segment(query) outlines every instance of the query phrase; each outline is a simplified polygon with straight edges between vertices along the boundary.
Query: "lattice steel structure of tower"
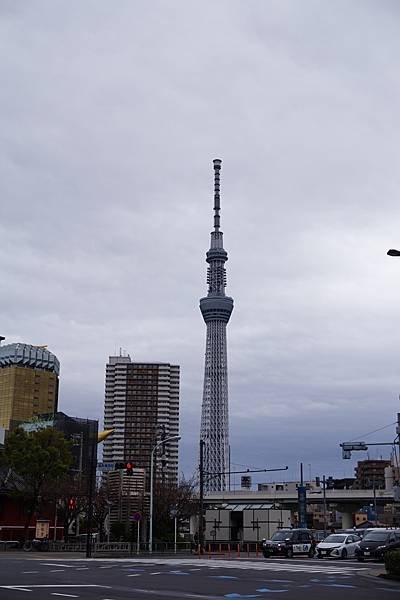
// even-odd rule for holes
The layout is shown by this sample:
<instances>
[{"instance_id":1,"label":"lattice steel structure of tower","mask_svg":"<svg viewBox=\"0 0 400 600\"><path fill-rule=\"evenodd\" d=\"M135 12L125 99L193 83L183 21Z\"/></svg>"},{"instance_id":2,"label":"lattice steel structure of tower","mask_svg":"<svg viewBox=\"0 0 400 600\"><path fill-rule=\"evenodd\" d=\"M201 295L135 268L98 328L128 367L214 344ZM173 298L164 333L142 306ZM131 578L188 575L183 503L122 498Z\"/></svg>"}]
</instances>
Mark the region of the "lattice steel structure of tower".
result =
<instances>
[{"instance_id":1,"label":"lattice steel structure of tower","mask_svg":"<svg viewBox=\"0 0 400 600\"><path fill-rule=\"evenodd\" d=\"M225 263L228 259L227 253L223 247L223 234L220 230L220 181L221 159L214 159L214 229L211 233L211 245L206 255L206 260L209 265L207 272L208 295L200 300L200 310L207 326L204 382L200 437L203 442L203 455L204 487L205 491L224 491L227 486L229 463L229 425L226 326L229 321L233 308L233 299L225 295L226 279Z\"/></svg>"}]
</instances>

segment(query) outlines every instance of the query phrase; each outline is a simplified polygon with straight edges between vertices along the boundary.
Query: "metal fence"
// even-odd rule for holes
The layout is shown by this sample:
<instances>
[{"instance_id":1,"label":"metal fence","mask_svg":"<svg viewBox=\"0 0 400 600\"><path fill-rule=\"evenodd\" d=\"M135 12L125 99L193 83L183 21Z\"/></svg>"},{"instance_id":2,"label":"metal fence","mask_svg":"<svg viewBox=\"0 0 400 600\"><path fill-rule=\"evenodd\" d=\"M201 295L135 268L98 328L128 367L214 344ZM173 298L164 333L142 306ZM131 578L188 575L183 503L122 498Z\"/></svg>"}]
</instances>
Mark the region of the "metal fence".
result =
<instances>
[{"instance_id":1,"label":"metal fence","mask_svg":"<svg viewBox=\"0 0 400 600\"><path fill-rule=\"evenodd\" d=\"M157 542L153 543L152 553L157 555L168 554L190 554L202 556L216 556L235 557L255 555L258 556L261 550L261 544L254 543L234 542L212 543L206 543L202 549L192 542L177 542L176 546L173 542ZM123 556L146 555L150 555L148 543L142 543L138 546L136 542L97 542L93 541L91 548L92 556ZM50 541L46 547L46 551L53 552L68 552L86 554L86 542L66 541ZM0 552L22 550L23 544L13 541L0 541ZM32 546L30 549L35 550Z\"/></svg>"},{"instance_id":2,"label":"metal fence","mask_svg":"<svg viewBox=\"0 0 400 600\"><path fill-rule=\"evenodd\" d=\"M136 542L93 542L91 549L93 555L116 554L126 555L145 554L149 554L149 547L147 543L142 543L138 546ZM153 544L153 553L161 554L168 553L187 553L194 550L194 546L189 542L178 542L176 545L172 542L157 542ZM72 541L64 542L50 542L49 547L49 551L54 552L86 552L86 542L77 543Z\"/></svg>"}]
</instances>

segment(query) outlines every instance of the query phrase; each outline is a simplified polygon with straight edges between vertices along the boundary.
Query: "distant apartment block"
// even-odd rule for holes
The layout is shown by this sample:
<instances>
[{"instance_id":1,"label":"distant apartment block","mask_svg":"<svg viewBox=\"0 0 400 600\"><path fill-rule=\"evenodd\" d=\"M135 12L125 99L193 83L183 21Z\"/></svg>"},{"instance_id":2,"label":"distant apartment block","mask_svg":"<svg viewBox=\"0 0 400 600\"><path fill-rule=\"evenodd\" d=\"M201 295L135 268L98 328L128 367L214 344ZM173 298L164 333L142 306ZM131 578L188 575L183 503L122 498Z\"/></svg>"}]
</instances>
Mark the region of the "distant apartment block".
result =
<instances>
[{"instance_id":1,"label":"distant apartment block","mask_svg":"<svg viewBox=\"0 0 400 600\"><path fill-rule=\"evenodd\" d=\"M22 422L26 422L37 416L45 414L53 415L57 409L58 400L59 378L60 364L56 356L44 347L18 343L0 346L0 427L8 430Z\"/></svg>"},{"instance_id":2,"label":"distant apartment block","mask_svg":"<svg viewBox=\"0 0 400 600\"><path fill-rule=\"evenodd\" d=\"M105 384L104 429L115 429L114 433L104 441L103 454L103 462L122 462L131 461L135 468L144 469L146 474L146 488L149 488L150 459L152 450L161 439L179 435L179 391L180 367L169 363L148 363L132 362L129 356L111 356L106 366ZM155 478L165 482L176 483L178 478L178 439L160 446L155 456L154 466Z\"/></svg>"},{"instance_id":3,"label":"distant apartment block","mask_svg":"<svg viewBox=\"0 0 400 600\"><path fill-rule=\"evenodd\" d=\"M360 489L385 489L385 469L391 465L389 460L368 459L366 460L358 461L355 471L356 479L354 487Z\"/></svg>"},{"instance_id":4,"label":"distant apartment block","mask_svg":"<svg viewBox=\"0 0 400 600\"><path fill-rule=\"evenodd\" d=\"M106 479L109 496L112 502L110 506L110 523L119 522L128 522L130 517L136 512L140 512L143 515L148 515L149 511L149 499L145 492L145 469L133 469L130 477L123 468L118 470L109 472Z\"/></svg>"}]
</instances>

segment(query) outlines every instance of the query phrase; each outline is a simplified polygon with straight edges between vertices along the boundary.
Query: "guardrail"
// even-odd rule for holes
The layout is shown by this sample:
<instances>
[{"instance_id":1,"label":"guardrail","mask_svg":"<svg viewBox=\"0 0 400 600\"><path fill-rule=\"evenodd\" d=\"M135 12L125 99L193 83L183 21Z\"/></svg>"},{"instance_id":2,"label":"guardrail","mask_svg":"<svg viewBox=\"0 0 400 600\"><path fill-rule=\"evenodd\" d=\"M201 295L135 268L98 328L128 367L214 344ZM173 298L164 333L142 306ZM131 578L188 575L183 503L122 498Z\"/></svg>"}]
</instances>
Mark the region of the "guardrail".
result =
<instances>
[{"instance_id":1,"label":"guardrail","mask_svg":"<svg viewBox=\"0 0 400 600\"><path fill-rule=\"evenodd\" d=\"M251 543L232 541L230 542L206 542L201 550L195 543L187 542L178 542L176 545L172 542L157 542L153 543L153 554L187 554L189 553L199 555L226 555L224 556L258 554L261 545L255 542ZM91 548L93 556L116 555L124 556L145 555L149 555L149 550L148 543L141 543L138 548L136 542L93 542ZM49 541L47 547L42 551L57 552L86 553L86 542L76 542L72 540L68 541ZM19 550L23 549L23 543L16 541L4 541L0 540L0 552L4 551ZM31 547L30 550L41 550Z\"/></svg>"},{"instance_id":2,"label":"guardrail","mask_svg":"<svg viewBox=\"0 0 400 600\"><path fill-rule=\"evenodd\" d=\"M110 554L123 554L127 555L142 554L149 554L148 543L141 543L138 549L137 542L93 542L91 548L93 555ZM86 552L86 542L78 543L72 541L64 542L49 542L49 551L54 552ZM157 542L153 544L153 553L175 553L175 544L170 542ZM180 542L176 544L176 553L188 552L194 550L194 546L189 542Z\"/></svg>"},{"instance_id":3,"label":"guardrail","mask_svg":"<svg viewBox=\"0 0 400 600\"><path fill-rule=\"evenodd\" d=\"M21 547L21 542L12 540L0 540L0 551L11 551L19 550Z\"/></svg>"}]
</instances>

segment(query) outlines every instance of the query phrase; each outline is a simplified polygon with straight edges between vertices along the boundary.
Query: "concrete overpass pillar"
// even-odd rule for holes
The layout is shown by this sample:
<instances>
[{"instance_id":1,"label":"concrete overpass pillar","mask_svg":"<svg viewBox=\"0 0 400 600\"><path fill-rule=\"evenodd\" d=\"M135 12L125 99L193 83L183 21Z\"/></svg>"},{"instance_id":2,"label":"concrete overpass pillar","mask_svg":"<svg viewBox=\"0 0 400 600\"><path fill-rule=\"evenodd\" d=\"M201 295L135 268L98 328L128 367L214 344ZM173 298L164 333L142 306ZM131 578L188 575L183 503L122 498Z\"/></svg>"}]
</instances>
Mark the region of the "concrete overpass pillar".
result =
<instances>
[{"instance_id":1,"label":"concrete overpass pillar","mask_svg":"<svg viewBox=\"0 0 400 600\"><path fill-rule=\"evenodd\" d=\"M344 529L348 529L353 527L354 525L352 512L345 512L341 511L342 517L342 528Z\"/></svg>"}]
</instances>

